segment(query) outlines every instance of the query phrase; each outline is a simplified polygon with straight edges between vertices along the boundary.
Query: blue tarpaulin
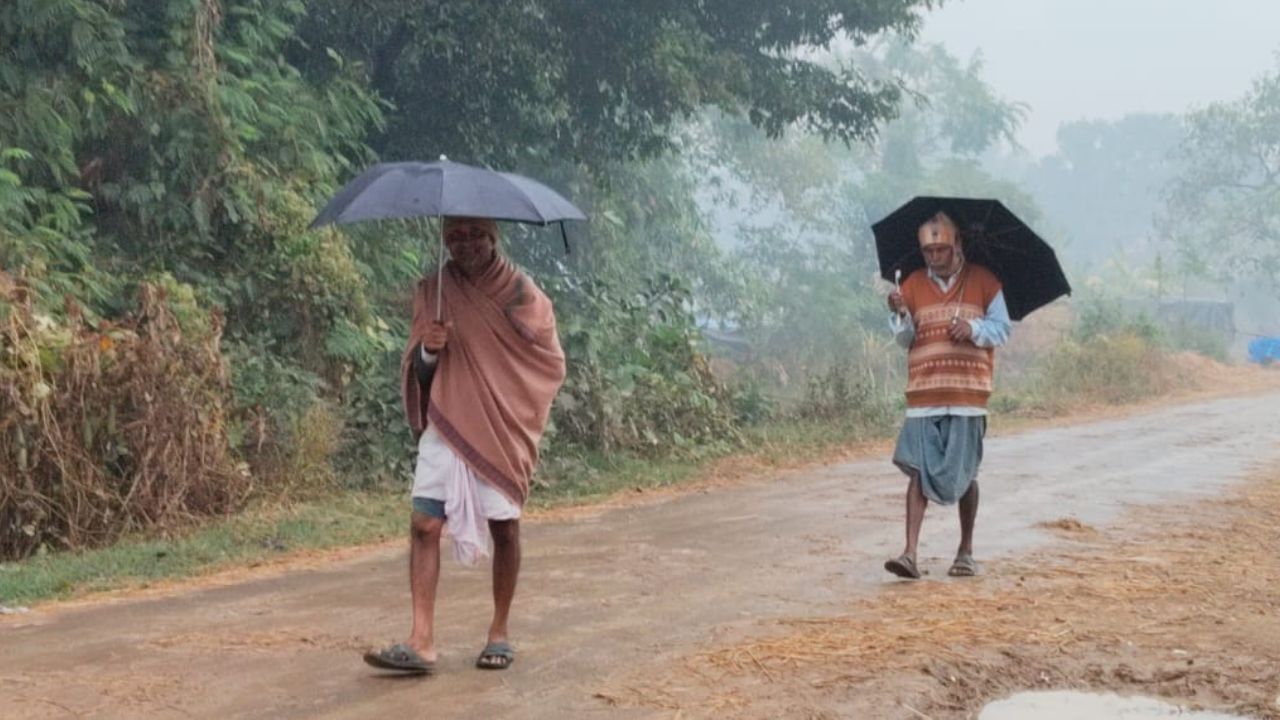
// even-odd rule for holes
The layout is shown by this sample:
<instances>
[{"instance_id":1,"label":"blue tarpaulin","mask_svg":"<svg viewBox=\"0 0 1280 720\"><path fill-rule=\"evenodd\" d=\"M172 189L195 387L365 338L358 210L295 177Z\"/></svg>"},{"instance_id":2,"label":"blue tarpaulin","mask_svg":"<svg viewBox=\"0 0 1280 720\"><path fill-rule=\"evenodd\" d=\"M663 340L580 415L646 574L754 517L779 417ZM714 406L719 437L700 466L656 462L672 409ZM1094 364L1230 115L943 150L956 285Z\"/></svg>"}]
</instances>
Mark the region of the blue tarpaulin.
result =
<instances>
[{"instance_id":1,"label":"blue tarpaulin","mask_svg":"<svg viewBox=\"0 0 1280 720\"><path fill-rule=\"evenodd\" d=\"M1248 344L1249 361L1264 364L1280 362L1280 337L1257 337Z\"/></svg>"}]
</instances>

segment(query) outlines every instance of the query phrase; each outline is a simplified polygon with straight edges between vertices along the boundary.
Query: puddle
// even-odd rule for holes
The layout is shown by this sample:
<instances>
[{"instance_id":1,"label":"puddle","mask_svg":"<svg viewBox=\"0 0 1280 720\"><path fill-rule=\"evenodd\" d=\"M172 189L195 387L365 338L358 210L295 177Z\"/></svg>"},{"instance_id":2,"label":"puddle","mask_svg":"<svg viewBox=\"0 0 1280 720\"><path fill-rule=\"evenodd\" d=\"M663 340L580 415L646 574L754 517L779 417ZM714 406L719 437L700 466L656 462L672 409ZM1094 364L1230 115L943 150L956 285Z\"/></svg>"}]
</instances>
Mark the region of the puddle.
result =
<instances>
[{"instance_id":1,"label":"puddle","mask_svg":"<svg viewBox=\"0 0 1280 720\"><path fill-rule=\"evenodd\" d=\"M986 705L977 720L1122 720L1159 720L1170 718L1181 720L1249 720L1240 716L1204 711L1194 711L1148 698L1060 691L1045 692L1026 692Z\"/></svg>"}]
</instances>

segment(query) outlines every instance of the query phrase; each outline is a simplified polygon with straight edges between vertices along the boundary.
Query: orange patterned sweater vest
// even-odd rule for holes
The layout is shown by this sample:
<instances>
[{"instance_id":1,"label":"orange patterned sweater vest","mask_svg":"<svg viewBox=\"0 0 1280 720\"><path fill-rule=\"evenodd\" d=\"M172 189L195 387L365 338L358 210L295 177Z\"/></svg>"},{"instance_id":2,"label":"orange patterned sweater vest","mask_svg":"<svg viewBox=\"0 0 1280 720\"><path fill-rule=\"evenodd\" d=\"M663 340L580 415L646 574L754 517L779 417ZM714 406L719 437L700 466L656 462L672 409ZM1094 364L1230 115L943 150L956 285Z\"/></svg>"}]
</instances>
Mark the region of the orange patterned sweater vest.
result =
<instances>
[{"instance_id":1,"label":"orange patterned sweater vest","mask_svg":"<svg viewBox=\"0 0 1280 720\"><path fill-rule=\"evenodd\" d=\"M908 379L906 394L908 407L958 406L985 407L993 389L994 353L992 348L980 348L969 341L956 343L948 336L952 323L984 318L988 306L1001 289L1001 282L985 267L967 263L948 291L944 291L929 277L926 268L913 272L901 286L901 291L916 328L916 335L908 354Z\"/></svg>"}]
</instances>

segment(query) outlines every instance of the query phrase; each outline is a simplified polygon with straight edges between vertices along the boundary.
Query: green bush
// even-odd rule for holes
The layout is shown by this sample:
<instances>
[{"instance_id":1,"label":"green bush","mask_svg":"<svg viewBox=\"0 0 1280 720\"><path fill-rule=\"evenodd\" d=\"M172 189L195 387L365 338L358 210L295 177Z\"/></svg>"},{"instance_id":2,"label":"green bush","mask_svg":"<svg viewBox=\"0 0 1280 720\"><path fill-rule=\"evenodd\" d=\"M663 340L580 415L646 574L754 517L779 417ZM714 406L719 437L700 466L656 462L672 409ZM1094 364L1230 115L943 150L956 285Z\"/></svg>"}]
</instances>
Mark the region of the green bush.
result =
<instances>
[{"instance_id":1,"label":"green bush","mask_svg":"<svg viewBox=\"0 0 1280 720\"><path fill-rule=\"evenodd\" d=\"M667 447L686 449L699 444L738 441L732 395L711 373L690 308L690 290L673 276L650 277L642 291L633 293L602 280L551 283L550 292L556 297L560 335L568 361L568 376L553 409L554 433L549 454L579 450L652 452Z\"/></svg>"}]
</instances>

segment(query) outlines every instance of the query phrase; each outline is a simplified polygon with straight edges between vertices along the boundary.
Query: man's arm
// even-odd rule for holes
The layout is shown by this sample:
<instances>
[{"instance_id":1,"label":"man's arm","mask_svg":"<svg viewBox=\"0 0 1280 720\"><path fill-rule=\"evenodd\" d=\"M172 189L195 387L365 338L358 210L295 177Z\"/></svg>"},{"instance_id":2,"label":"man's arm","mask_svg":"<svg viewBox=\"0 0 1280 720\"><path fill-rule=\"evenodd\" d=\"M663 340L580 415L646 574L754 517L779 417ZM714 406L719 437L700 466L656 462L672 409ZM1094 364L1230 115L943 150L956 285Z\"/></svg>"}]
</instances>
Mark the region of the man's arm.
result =
<instances>
[{"instance_id":1,"label":"man's arm","mask_svg":"<svg viewBox=\"0 0 1280 720\"><path fill-rule=\"evenodd\" d=\"M971 341L978 347L991 348L1003 347L1007 343L1011 328L1011 322L1002 289L995 296L989 305L983 318L968 321L972 331Z\"/></svg>"},{"instance_id":2,"label":"man's arm","mask_svg":"<svg viewBox=\"0 0 1280 720\"><path fill-rule=\"evenodd\" d=\"M423 345L419 344L417 350L413 355L412 363L415 374L419 384L425 394L430 386L438 363L438 356L434 353L428 352Z\"/></svg>"}]
</instances>

